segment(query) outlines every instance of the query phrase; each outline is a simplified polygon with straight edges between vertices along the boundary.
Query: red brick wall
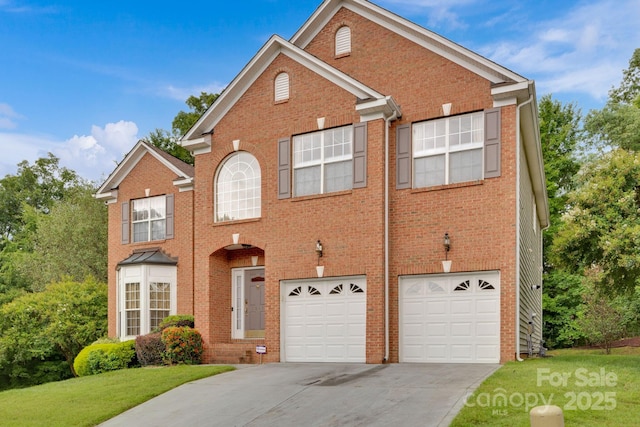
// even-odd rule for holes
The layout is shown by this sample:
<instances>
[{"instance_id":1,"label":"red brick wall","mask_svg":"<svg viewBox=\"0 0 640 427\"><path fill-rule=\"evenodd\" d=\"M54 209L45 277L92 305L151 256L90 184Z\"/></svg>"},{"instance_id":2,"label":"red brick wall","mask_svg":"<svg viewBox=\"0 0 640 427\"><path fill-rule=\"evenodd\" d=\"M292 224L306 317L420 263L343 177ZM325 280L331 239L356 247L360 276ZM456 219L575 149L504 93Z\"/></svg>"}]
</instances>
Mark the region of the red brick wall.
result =
<instances>
[{"instance_id":1,"label":"red brick wall","mask_svg":"<svg viewBox=\"0 0 640 427\"><path fill-rule=\"evenodd\" d=\"M117 202L109 205L109 255L108 264L109 298L109 336L116 336L118 332L116 328L116 290L117 282L116 267L118 263L128 257L135 250L159 247L169 256L178 258L177 289L177 314L193 314L193 259L191 255L193 248L193 191L181 192L173 185L173 181L177 176L148 152L119 185ZM159 241L121 244L121 204L126 201L145 197L145 188L150 190L150 197L169 194L174 194L175 218L174 216L175 238Z\"/></svg>"},{"instance_id":2,"label":"red brick wall","mask_svg":"<svg viewBox=\"0 0 640 427\"><path fill-rule=\"evenodd\" d=\"M384 355L384 121L368 122L368 187L326 195L277 200L277 139L317 130L316 118L325 117L325 128L360 122L354 96L280 54L217 125L213 134L211 153L196 156L194 283L196 326L202 331L207 346L206 361L234 361L234 351L245 352L257 343L268 345L265 362L280 360L280 280L315 277L315 241L321 239L324 249L325 276L367 275L367 362L380 363ZM398 125L442 116L441 103L452 103L452 114L493 108L489 81L344 9L337 14L306 48L309 52L387 96L391 94L401 107L404 116L390 127L390 216L391 224L390 305L391 361L398 361L398 275L440 273L443 256L442 238L445 232L451 234L453 271L500 270L502 295L501 320L502 336L501 361L514 359L515 206L515 107L502 109L502 176L477 183L418 190L395 190L395 130ZM262 169L262 218L219 224L213 222L213 183L216 170L222 160L233 152L232 140L240 140L240 149L254 154ZM222 248L231 244L234 232L240 234L240 242L260 247L260 265L265 265L266 339L256 340L231 340L231 268L250 265L250 251L229 252ZM134 171L121 187L121 195L142 193L149 186L155 195L160 178L151 176L152 165ZM352 53L336 60L333 55L334 32L345 23L352 28ZM281 70L290 75L290 99L283 103L273 103L273 81ZM119 204L110 206L110 236L119 241ZM128 245L110 256L110 274L116 262L129 254L134 245ZM167 252L175 256L184 249L166 241Z\"/></svg>"}]
</instances>

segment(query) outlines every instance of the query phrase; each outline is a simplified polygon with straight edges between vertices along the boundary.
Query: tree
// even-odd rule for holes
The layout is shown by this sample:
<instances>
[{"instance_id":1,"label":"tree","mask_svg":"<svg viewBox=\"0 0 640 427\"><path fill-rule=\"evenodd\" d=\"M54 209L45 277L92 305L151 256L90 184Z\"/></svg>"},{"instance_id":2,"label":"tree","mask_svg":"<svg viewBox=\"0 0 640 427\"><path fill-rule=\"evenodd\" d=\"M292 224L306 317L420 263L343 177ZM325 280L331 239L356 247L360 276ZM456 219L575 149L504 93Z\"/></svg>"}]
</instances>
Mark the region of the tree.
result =
<instances>
[{"instance_id":1,"label":"tree","mask_svg":"<svg viewBox=\"0 0 640 427\"><path fill-rule=\"evenodd\" d=\"M178 158L189 164L194 164L194 159L190 152L178 144L176 141L187 132L213 103L219 95L202 92L199 97L191 96L185 101L192 111L187 112L183 111L178 112L172 123L172 131L170 132L160 129L156 129L150 133L146 139L149 143Z\"/></svg>"},{"instance_id":2,"label":"tree","mask_svg":"<svg viewBox=\"0 0 640 427\"><path fill-rule=\"evenodd\" d=\"M584 308L580 313L577 322L579 327L590 343L601 346L605 349L606 354L610 354L612 343L624 336L625 328L623 316L619 309L614 304L610 297L591 287L588 291L583 294L584 302Z\"/></svg>"},{"instance_id":3,"label":"tree","mask_svg":"<svg viewBox=\"0 0 640 427\"><path fill-rule=\"evenodd\" d=\"M593 271L595 284L606 293L633 293L640 274L640 154L621 149L616 149L604 155L584 168L578 176L580 185L576 190L569 194L568 203L570 207L562 217L563 221L553 242L552 256L557 264L576 274L582 274Z\"/></svg>"},{"instance_id":4,"label":"tree","mask_svg":"<svg viewBox=\"0 0 640 427\"><path fill-rule=\"evenodd\" d=\"M623 78L618 88L612 88L609 92L609 100L603 109L591 111L587 116L585 122L585 128L589 134L592 145L600 149L621 148L640 152L640 48L635 50L629 62L629 67L623 71Z\"/></svg>"},{"instance_id":5,"label":"tree","mask_svg":"<svg viewBox=\"0 0 640 427\"><path fill-rule=\"evenodd\" d=\"M0 307L0 385L15 387L36 384L53 379L60 379L73 375L73 360L82 348L104 335L107 327L107 286L92 279L81 282L67 281L49 285L43 292L26 294ZM61 361L66 367L66 372L60 372L59 368ZM42 366L55 371L53 375Z\"/></svg>"},{"instance_id":6,"label":"tree","mask_svg":"<svg viewBox=\"0 0 640 427\"><path fill-rule=\"evenodd\" d=\"M58 167L59 159L49 153L47 157L38 159L31 165L25 161L19 163L17 175L7 175L0 180L0 292L4 292L11 288L25 288L29 286L18 273L14 262L25 254L33 251L33 237L37 230L37 219L39 214L48 214L52 206L58 201L62 200L77 187L85 185L83 180L74 172L68 169Z\"/></svg>"},{"instance_id":7,"label":"tree","mask_svg":"<svg viewBox=\"0 0 640 427\"><path fill-rule=\"evenodd\" d=\"M577 153L582 132L580 127L581 113L574 104L563 105L558 101L552 99L551 95L544 95L538 103L541 141L550 214L550 225L543 235L544 248L543 255L544 276L543 281L544 336L549 347L553 348L570 346L582 336L575 327L575 321L580 305L582 288L580 284L581 277L564 271L553 265L549 258L551 244L561 222L561 216L566 208L568 193L575 188L575 176L581 167Z\"/></svg>"},{"instance_id":8,"label":"tree","mask_svg":"<svg viewBox=\"0 0 640 427\"><path fill-rule=\"evenodd\" d=\"M36 220L37 233L33 233L33 251L22 254L14 263L20 274L29 285L31 290L42 290L47 284L67 278L77 281L82 281L89 277L93 277L102 282L107 282L107 210L105 205L93 197L95 190L90 184L75 188L66 198L55 203L48 214L39 213Z\"/></svg>"}]
</instances>

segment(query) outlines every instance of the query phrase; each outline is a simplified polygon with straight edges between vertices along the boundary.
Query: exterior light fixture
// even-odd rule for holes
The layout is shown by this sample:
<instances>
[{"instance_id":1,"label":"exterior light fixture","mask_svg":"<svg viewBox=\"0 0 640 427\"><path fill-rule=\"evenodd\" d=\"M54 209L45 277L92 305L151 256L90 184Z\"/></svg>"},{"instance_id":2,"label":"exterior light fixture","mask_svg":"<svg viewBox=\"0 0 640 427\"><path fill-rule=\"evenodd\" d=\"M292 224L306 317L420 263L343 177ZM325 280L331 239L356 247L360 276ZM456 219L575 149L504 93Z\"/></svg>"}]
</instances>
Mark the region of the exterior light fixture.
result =
<instances>
[{"instance_id":1,"label":"exterior light fixture","mask_svg":"<svg viewBox=\"0 0 640 427\"><path fill-rule=\"evenodd\" d=\"M447 259L448 252L450 251L451 244L449 234L445 232L444 237L443 243L445 250L445 259Z\"/></svg>"},{"instance_id":2,"label":"exterior light fixture","mask_svg":"<svg viewBox=\"0 0 640 427\"><path fill-rule=\"evenodd\" d=\"M323 248L322 244L320 240L317 240L315 248L315 251L318 257L318 265L316 266L317 276L318 278L323 277L324 271L324 266L320 266L320 259L323 255Z\"/></svg>"},{"instance_id":3,"label":"exterior light fixture","mask_svg":"<svg viewBox=\"0 0 640 427\"><path fill-rule=\"evenodd\" d=\"M443 270L445 273L449 273L451 268L451 264L452 264L451 260L448 260L448 253L450 250L451 246L450 237L448 233L444 234L443 244L445 251L445 260L442 261Z\"/></svg>"}]
</instances>

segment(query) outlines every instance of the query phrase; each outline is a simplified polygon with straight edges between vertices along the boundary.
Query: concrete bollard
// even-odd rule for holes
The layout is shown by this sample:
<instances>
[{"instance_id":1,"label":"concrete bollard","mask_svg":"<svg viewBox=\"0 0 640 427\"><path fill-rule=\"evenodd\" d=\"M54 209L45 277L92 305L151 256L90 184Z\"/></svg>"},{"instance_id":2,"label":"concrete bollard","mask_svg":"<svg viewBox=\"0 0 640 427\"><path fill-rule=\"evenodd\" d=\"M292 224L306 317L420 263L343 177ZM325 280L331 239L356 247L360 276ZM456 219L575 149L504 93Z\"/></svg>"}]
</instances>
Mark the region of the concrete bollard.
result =
<instances>
[{"instance_id":1,"label":"concrete bollard","mask_svg":"<svg viewBox=\"0 0 640 427\"><path fill-rule=\"evenodd\" d=\"M531 427L564 427L564 419L562 410L560 407L553 405L535 406L530 412L530 419Z\"/></svg>"}]
</instances>

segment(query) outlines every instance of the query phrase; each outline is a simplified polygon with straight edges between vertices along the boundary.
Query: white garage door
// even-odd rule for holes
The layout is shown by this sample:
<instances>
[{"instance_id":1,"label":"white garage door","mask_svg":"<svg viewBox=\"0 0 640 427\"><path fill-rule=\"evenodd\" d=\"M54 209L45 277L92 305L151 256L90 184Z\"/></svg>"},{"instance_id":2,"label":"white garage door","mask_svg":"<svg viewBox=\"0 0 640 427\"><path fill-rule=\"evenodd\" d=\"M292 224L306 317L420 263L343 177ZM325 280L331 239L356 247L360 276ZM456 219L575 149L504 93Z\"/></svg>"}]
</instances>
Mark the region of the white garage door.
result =
<instances>
[{"instance_id":1,"label":"white garage door","mask_svg":"<svg viewBox=\"0 0 640 427\"><path fill-rule=\"evenodd\" d=\"M408 276L400 278L399 286L400 294L400 362L455 363L499 363L500 355L500 286L498 272L483 272L475 274L452 275Z\"/></svg>"},{"instance_id":2,"label":"white garage door","mask_svg":"<svg viewBox=\"0 0 640 427\"><path fill-rule=\"evenodd\" d=\"M283 303L281 316L283 361L292 362L365 362L366 318L366 279L363 277L320 279L308 281L282 281Z\"/></svg>"}]
</instances>

